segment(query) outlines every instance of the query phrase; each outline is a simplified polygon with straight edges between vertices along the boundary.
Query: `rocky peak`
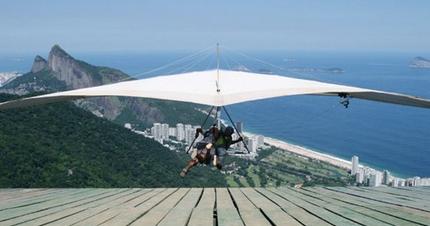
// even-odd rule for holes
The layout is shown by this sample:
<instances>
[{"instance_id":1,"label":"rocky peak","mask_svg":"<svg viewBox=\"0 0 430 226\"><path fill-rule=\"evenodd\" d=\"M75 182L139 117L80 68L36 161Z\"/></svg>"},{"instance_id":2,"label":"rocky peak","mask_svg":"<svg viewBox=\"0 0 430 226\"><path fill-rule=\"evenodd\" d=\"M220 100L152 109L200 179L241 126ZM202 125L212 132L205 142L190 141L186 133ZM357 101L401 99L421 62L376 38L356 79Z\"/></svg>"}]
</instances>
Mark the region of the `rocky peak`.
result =
<instances>
[{"instance_id":1,"label":"rocky peak","mask_svg":"<svg viewBox=\"0 0 430 226\"><path fill-rule=\"evenodd\" d=\"M64 81L70 89L71 88L75 89L77 88L92 87L90 86L100 85L100 82L96 81L93 77L91 73L83 66L81 62L76 60L58 45L54 45L51 50L49 54L48 62L49 68L53 73L54 76L61 81Z\"/></svg>"},{"instance_id":2,"label":"rocky peak","mask_svg":"<svg viewBox=\"0 0 430 226\"><path fill-rule=\"evenodd\" d=\"M56 56L54 57L60 57L69 58L73 59L74 58L70 55L63 49L58 45L57 44L55 45L51 48L51 50L49 54L49 58Z\"/></svg>"},{"instance_id":3,"label":"rocky peak","mask_svg":"<svg viewBox=\"0 0 430 226\"><path fill-rule=\"evenodd\" d=\"M34 60L31 70L32 73L36 73L46 69L48 68L48 62L42 57L38 55L37 55Z\"/></svg>"}]
</instances>

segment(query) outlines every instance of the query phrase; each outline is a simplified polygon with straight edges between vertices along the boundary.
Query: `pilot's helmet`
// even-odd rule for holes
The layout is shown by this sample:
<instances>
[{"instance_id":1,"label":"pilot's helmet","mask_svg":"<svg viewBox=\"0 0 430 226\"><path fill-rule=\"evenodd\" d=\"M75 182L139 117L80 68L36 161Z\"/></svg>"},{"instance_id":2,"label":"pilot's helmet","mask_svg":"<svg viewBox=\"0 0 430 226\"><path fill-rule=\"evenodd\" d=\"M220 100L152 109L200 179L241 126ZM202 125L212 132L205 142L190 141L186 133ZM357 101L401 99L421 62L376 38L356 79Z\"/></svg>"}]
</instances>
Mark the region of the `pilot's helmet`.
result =
<instances>
[{"instance_id":1,"label":"pilot's helmet","mask_svg":"<svg viewBox=\"0 0 430 226\"><path fill-rule=\"evenodd\" d=\"M226 136L230 136L234 133L234 129L230 126L228 126L227 128L226 126L224 133Z\"/></svg>"}]
</instances>

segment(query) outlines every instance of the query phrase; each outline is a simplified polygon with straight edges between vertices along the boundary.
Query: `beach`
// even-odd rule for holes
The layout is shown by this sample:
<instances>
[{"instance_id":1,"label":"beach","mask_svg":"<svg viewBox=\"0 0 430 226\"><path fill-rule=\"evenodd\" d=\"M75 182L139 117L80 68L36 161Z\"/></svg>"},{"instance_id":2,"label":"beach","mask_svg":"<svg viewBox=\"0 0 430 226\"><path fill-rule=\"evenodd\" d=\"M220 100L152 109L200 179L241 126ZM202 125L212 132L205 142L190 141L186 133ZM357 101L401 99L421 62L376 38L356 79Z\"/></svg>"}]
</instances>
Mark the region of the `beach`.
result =
<instances>
[{"instance_id":1,"label":"beach","mask_svg":"<svg viewBox=\"0 0 430 226\"><path fill-rule=\"evenodd\" d=\"M314 151L310 149L273 138L268 137L264 137L264 142L268 144L277 148L297 154L302 156L321 161L323 161L341 168L343 168L347 170L350 170L352 166L351 162L343 159L326 154ZM248 137L253 136L255 135L253 134L245 131L244 135Z\"/></svg>"}]
</instances>

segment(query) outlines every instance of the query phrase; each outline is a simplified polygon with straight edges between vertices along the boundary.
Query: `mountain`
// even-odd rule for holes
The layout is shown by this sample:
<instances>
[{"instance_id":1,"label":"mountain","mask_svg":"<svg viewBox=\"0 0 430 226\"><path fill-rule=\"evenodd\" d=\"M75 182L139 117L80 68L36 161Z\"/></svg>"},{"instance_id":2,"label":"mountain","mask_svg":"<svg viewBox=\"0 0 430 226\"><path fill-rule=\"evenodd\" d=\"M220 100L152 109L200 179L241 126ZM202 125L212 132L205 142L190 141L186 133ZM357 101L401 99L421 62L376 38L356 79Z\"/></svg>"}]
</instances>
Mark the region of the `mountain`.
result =
<instances>
[{"instance_id":1,"label":"mountain","mask_svg":"<svg viewBox=\"0 0 430 226\"><path fill-rule=\"evenodd\" d=\"M410 62L409 66L415 68L430 68L430 60L423 57L416 57Z\"/></svg>"},{"instance_id":2,"label":"mountain","mask_svg":"<svg viewBox=\"0 0 430 226\"><path fill-rule=\"evenodd\" d=\"M17 72L0 72L0 87L10 82L16 78L20 76L21 76L21 74Z\"/></svg>"},{"instance_id":3,"label":"mountain","mask_svg":"<svg viewBox=\"0 0 430 226\"><path fill-rule=\"evenodd\" d=\"M171 151L151 139L146 138L107 120L96 116L70 103L65 102L48 105L0 111L0 187L24 187L28 188L39 187L167 187L190 186L204 187L211 186L225 186L223 175L206 167L196 169L185 178L179 177L179 172L189 158L183 153L178 153ZM0 101L5 101L19 97L4 94L0 94Z\"/></svg>"},{"instance_id":4,"label":"mountain","mask_svg":"<svg viewBox=\"0 0 430 226\"><path fill-rule=\"evenodd\" d=\"M31 71L10 82L1 88L0 92L14 94L22 95L34 92L51 92L82 88L102 85L132 79L129 75L119 70L107 67L95 66L80 60L74 58L58 45L52 47L47 60L40 56L35 57ZM138 98L122 97L100 97L75 101L75 104L91 112L96 115L121 124L128 122L132 123L137 128L148 128L155 122L165 122L171 124L175 124L179 122L194 124L200 124L206 116L195 108L202 107L192 104L169 101L162 101Z\"/></svg>"}]
</instances>

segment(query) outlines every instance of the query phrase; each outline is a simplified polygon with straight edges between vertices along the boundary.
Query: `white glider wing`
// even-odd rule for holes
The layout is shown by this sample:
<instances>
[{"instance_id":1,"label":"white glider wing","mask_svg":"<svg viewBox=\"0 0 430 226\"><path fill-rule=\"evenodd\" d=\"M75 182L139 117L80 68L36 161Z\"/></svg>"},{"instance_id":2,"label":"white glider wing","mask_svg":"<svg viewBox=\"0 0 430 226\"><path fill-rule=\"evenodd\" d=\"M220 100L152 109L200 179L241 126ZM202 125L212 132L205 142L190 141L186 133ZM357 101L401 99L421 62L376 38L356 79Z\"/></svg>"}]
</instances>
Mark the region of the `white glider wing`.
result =
<instances>
[{"instance_id":1,"label":"white glider wing","mask_svg":"<svg viewBox=\"0 0 430 226\"><path fill-rule=\"evenodd\" d=\"M92 97L113 96L120 96L137 97L188 102L214 106L224 106L243 102L283 96L300 95L347 95L351 97L389 103L419 107L430 108L430 100L402 94L381 91L368 89L293 78L282 76L251 73L250 72L230 71L220 70L219 75L219 93L216 85L217 77L215 69L210 71L201 71L172 75L161 76L138 80L134 80L99 86L54 93L15 100L0 103L0 110L70 100Z\"/></svg>"}]
</instances>

